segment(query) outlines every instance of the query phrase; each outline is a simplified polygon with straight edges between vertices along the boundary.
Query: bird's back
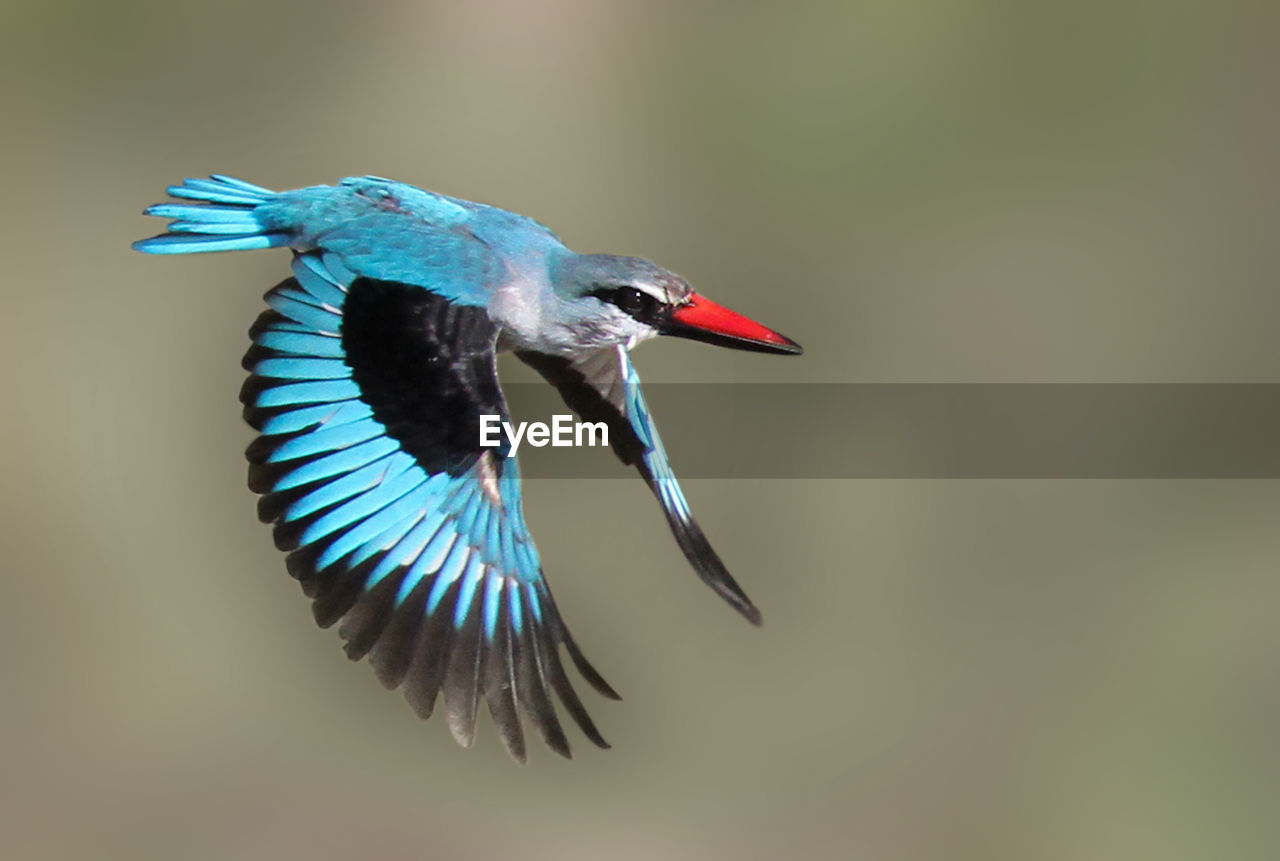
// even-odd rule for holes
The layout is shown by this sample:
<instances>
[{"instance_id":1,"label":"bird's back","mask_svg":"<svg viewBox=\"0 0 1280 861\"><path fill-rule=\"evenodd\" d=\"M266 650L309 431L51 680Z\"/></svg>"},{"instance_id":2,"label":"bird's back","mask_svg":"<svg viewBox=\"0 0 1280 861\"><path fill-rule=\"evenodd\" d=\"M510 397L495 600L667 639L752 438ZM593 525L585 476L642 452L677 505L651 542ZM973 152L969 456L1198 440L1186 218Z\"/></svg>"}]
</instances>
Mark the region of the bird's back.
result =
<instances>
[{"instance_id":1,"label":"bird's back","mask_svg":"<svg viewBox=\"0 0 1280 861\"><path fill-rule=\"evenodd\" d=\"M544 259L550 254L568 252L555 234L532 219L499 208L453 198L383 178L369 176L344 179L335 186L316 186L281 192L257 207L254 214L265 230L287 232L294 237L294 248L320 247L339 256L347 267L368 277L424 287L462 305L486 305L494 288L510 277L511 269L523 269L528 259Z\"/></svg>"}]
</instances>

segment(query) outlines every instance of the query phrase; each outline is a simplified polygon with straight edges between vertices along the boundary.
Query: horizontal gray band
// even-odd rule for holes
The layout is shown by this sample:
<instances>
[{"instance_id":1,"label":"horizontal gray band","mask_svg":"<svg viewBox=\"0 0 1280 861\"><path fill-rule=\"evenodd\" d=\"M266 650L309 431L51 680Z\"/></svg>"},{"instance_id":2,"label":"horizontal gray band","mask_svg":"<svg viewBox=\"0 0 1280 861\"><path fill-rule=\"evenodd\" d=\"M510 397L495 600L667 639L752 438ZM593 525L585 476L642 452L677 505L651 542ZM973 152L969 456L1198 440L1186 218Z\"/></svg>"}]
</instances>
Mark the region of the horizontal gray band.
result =
<instances>
[{"instance_id":1,"label":"horizontal gray band","mask_svg":"<svg viewBox=\"0 0 1280 861\"><path fill-rule=\"evenodd\" d=\"M648 384L644 392L678 476L694 478L1280 478L1280 384ZM520 446L521 470L526 477L619 477L628 474L607 449L534 447ZM569 413L555 390L538 382L504 387L514 420L550 422L553 415Z\"/></svg>"}]
</instances>

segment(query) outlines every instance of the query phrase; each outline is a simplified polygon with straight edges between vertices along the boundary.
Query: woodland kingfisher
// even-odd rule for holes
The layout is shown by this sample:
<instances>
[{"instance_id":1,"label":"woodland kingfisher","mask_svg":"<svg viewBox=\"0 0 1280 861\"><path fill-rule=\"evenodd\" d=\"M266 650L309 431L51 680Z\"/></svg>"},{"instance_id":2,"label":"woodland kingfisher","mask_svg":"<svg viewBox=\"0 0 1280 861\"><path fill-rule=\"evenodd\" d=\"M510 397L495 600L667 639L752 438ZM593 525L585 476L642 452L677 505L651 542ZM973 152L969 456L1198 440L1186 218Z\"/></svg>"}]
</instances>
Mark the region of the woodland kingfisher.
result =
<instances>
[{"instance_id":1,"label":"woodland kingfisher","mask_svg":"<svg viewBox=\"0 0 1280 861\"><path fill-rule=\"evenodd\" d=\"M369 175L280 193L219 174L168 188L175 201L150 206L144 214L172 220L165 233L132 245L154 255L288 247L293 274L265 294L266 309L251 328L242 398L245 419L260 435L248 446L249 488L261 495L257 506L323 627L338 623L350 659L368 657L379 679L391 690L399 686L418 715L428 718L442 693L447 723L459 744L471 745L482 698L509 753L521 763L526 757L523 721L533 727L552 750L568 758L571 751L551 694L595 745L608 747L570 682L560 658L562 646L582 677L605 698L619 697L585 658L559 613L523 515L518 465L505 449L480 446L481 415L509 417L497 374L496 353L510 350L552 384L581 419L607 424L610 445L624 463L635 466L659 501L676 541L700 578L747 619L759 625L760 613L729 573L690 512L646 405L629 350L655 335L671 335L752 351L799 355L799 344L695 293L683 278L641 258L572 252L545 226L518 214Z\"/></svg>"}]
</instances>

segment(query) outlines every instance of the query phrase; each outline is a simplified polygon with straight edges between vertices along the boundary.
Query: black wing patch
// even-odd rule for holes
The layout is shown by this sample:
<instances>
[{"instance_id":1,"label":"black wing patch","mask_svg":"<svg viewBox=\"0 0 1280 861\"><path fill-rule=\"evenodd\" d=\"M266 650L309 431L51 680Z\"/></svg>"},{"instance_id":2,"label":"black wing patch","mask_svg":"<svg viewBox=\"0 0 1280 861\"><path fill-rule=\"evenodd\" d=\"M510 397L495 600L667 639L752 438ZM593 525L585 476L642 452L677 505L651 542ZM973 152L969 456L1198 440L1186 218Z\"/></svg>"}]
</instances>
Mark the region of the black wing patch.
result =
<instances>
[{"instance_id":1,"label":"black wing patch","mask_svg":"<svg viewBox=\"0 0 1280 861\"><path fill-rule=\"evenodd\" d=\"M456 477L470 469L485 450L478 445L481 414L507 415L498 382L494 347L497 331L484 308L459 305L414 285L360 278L351 284L344 308L342 343L351 372L374 416L399 443L429 474L445 471ZM499 472L508 450L505 438L493 461Z\"/></svg>"}]
</instances>

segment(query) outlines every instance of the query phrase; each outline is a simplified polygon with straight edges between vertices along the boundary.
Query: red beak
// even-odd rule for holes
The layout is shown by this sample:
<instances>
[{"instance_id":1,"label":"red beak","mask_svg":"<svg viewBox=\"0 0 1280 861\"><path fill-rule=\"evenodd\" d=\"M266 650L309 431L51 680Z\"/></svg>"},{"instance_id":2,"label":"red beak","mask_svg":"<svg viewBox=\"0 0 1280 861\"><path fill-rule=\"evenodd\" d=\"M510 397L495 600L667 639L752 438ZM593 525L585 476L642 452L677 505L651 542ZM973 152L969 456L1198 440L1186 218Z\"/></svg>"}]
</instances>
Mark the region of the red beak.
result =
<instances>
[{"instance_id":1,"label":"red beak","mask_svg":"<svg viewBox=\"0 0 1280 861\"><path fill-rule=\"evenodd\" d=\"M676 308L671 314L669 321L661 330L662 334L677 336L742 350L799 355L803 352L802 347L790 339L758 323L695 293L690 293L686 304Z\"/></svg>"}]
</instances>

